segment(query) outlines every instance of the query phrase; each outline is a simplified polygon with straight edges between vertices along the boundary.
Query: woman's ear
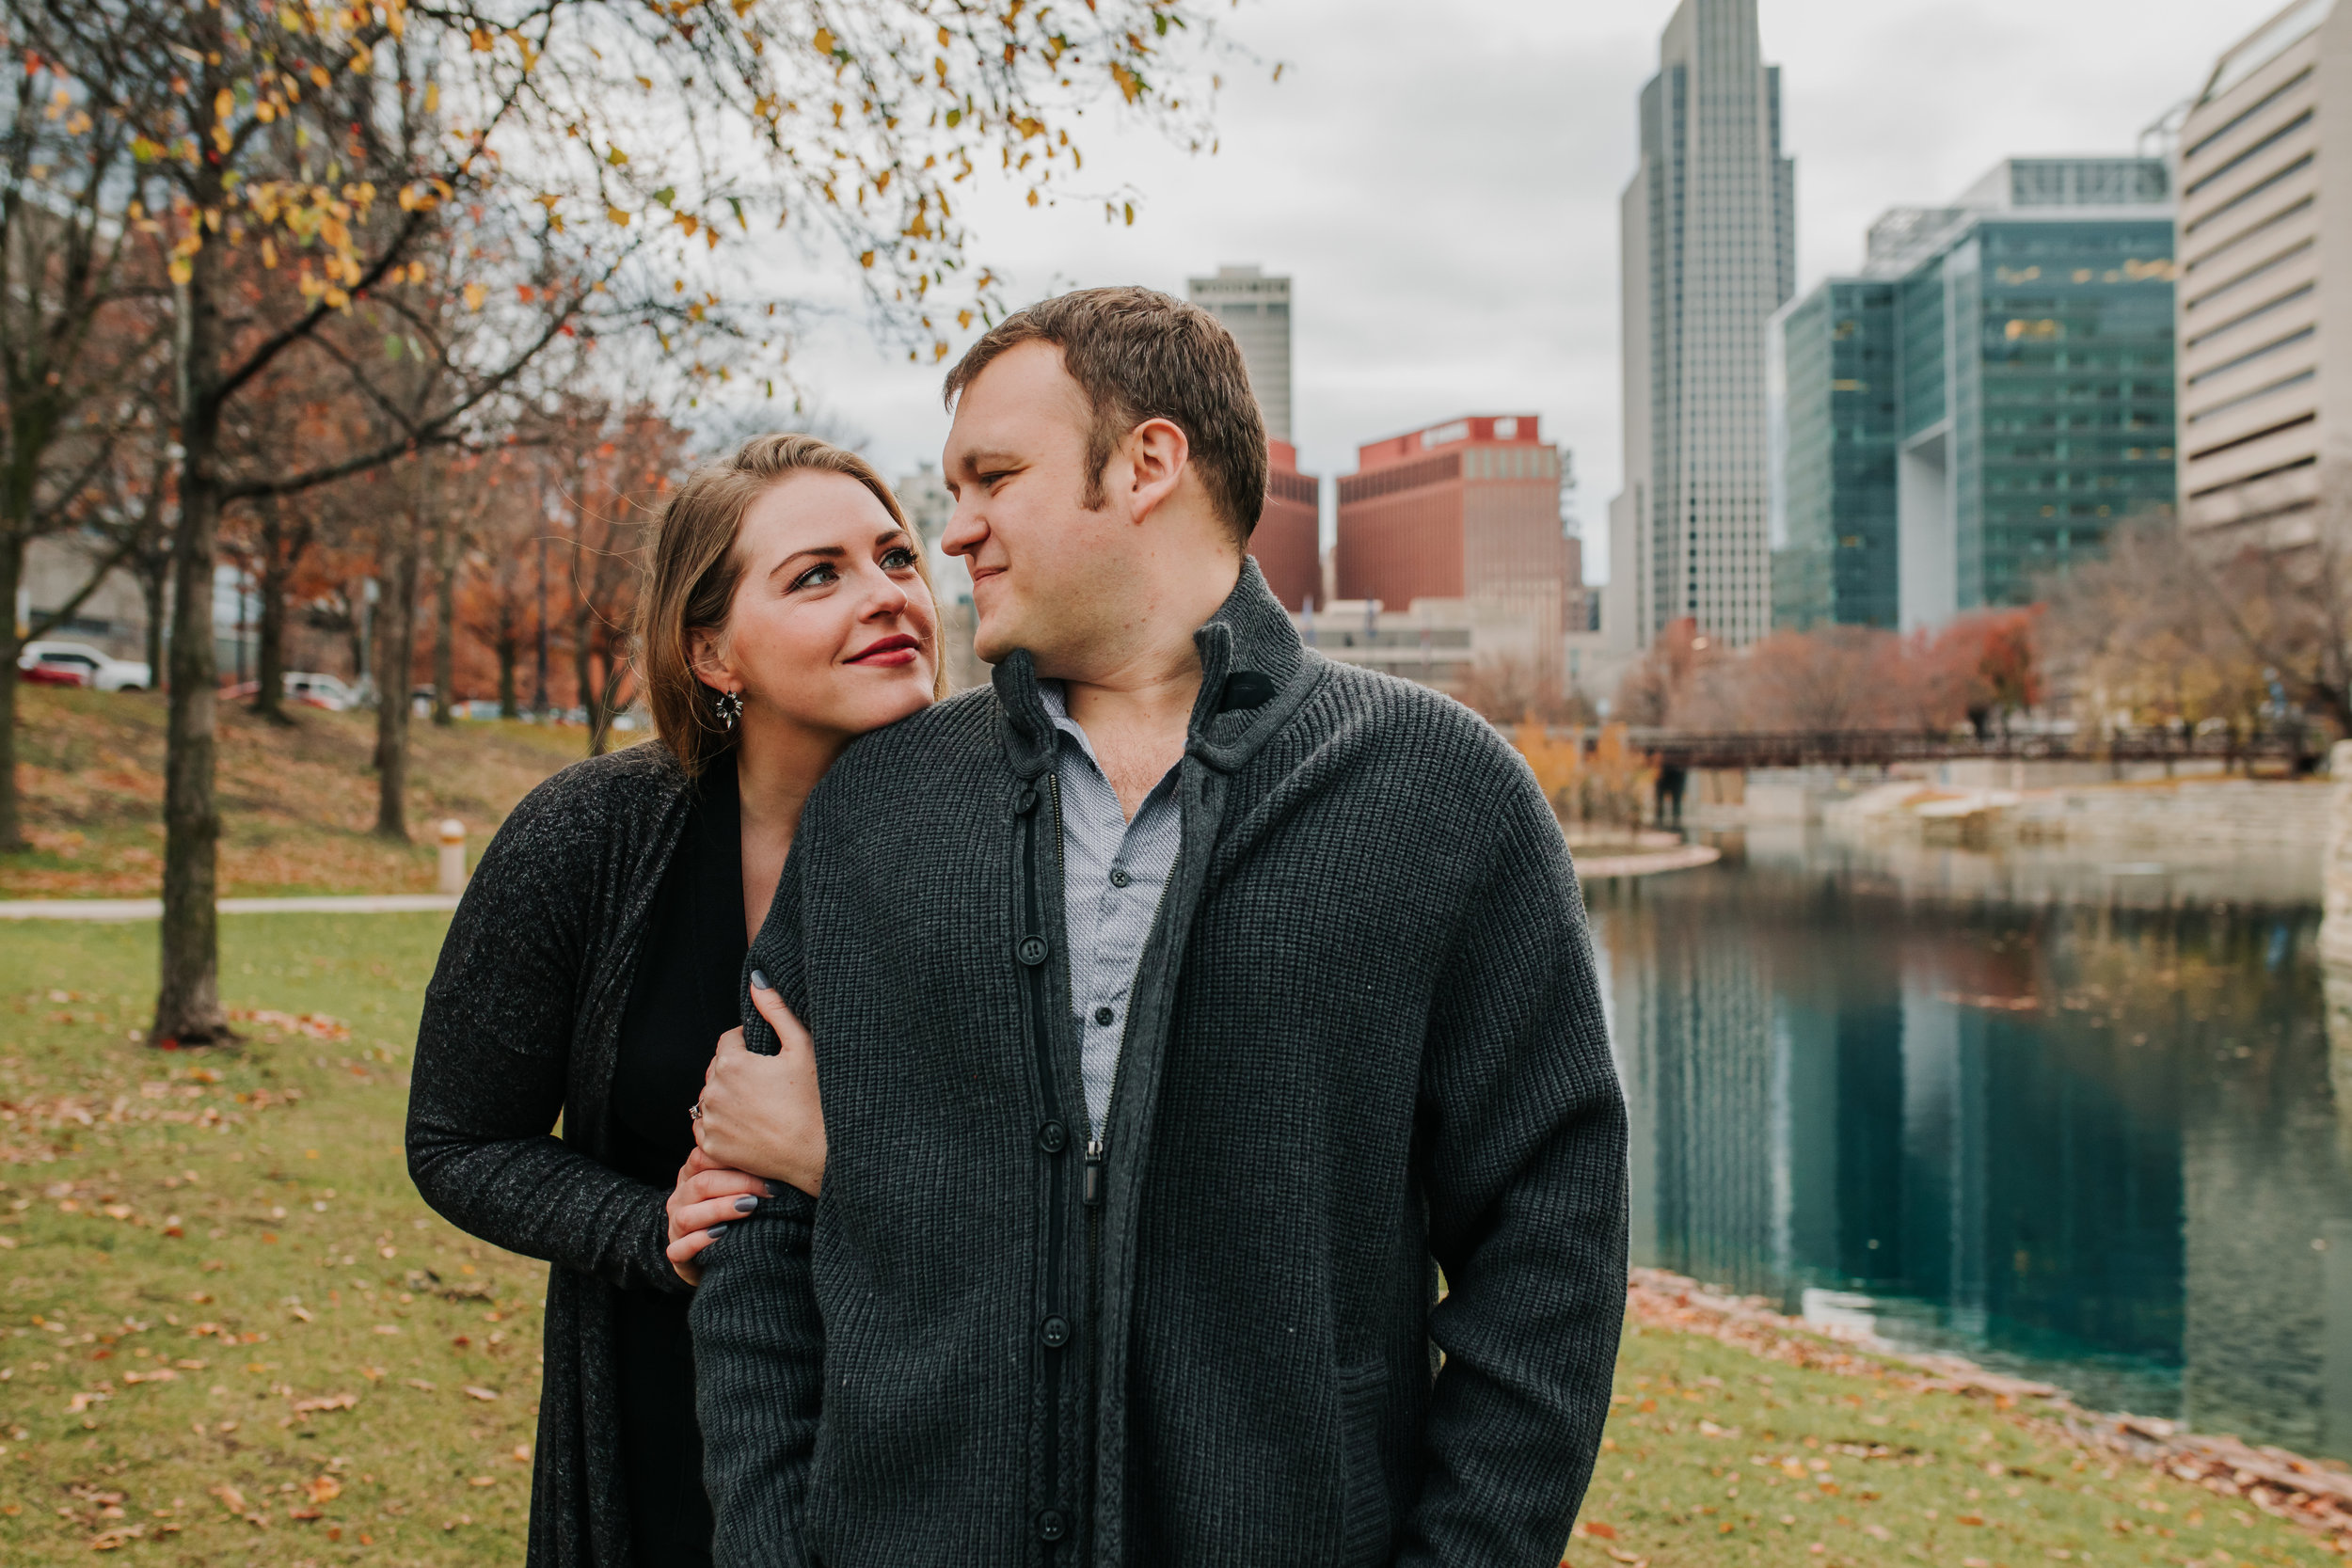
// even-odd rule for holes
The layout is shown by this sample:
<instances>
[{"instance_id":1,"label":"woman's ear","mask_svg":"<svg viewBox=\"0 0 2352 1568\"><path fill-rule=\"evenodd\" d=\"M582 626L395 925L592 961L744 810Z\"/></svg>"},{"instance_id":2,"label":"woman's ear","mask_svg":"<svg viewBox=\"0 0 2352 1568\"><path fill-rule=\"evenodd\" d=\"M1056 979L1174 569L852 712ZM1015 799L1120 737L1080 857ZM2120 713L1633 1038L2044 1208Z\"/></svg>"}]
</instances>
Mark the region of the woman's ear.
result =
<instances>
[{"instance_id":1,"label":"woman's ear","mask_svg":"<svg viewBox=\"0 0 2352 1568\"><path fill-rule=\"evenodd\" d=\"M731 691L740 686L725 657L723 637L716 628L697 627L689 631L689 662L696 677L704 684L717 690Z\"/></svg>"}]
</instances>

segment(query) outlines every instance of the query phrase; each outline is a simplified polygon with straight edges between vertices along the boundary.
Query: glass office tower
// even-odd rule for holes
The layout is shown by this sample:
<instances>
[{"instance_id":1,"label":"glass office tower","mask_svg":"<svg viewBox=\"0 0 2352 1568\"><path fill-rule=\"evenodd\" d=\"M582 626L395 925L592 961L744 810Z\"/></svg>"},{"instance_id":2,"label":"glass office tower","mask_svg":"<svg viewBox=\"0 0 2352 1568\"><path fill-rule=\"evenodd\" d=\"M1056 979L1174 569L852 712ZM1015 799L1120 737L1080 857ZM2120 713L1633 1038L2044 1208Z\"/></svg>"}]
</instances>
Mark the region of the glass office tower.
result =
<instances>
[{"instance_id":1,"label":"glass office tower","mask_svg":"<svg viewBox=\"0 0 2352 1568\"><path fill-rule=\"evenodd\" d=\"M1951 208L1896 211L1873 227L1865 277L1831 280L1775 318L1774 338L1788 381L1776 415L1775 516L1784 520L1789 585L1775 588L1776 624L1889 624L1867 590L1844 591L1836 566L1892 536L1897 626L1933 626L1966 610L2030 602L2043 578L2097 551L2118 521L2175 515L2172 224L2164 162L2151 158L2008 160ZM1829 344L1851 366L1883 365L1883 377L1830 373L1840 361L1817 341L1851 323L1851 337ZM1849 387L1842 410L1820 411L1843 380L1891 388L1895 405ZM1885 290L1883 310L1852 306L1871 284ZM1826 594L1813 553L1828 547L1832 564Z\"/></svg>"},{"instance_id":2,"label":"glass office tower","mask_svg":"<svg viewBox=\"0 0 2352 1568\"><path fill-rule=\"evenodd\" d=\"M1895 456L1899 438L1896 285L1879 280L1833 279L1790 308L1772 340L1776 474L1772 576L1774 626L1798 630L1827 624L1894 627L1898 623Z\"/></svg>"}]
</instances>

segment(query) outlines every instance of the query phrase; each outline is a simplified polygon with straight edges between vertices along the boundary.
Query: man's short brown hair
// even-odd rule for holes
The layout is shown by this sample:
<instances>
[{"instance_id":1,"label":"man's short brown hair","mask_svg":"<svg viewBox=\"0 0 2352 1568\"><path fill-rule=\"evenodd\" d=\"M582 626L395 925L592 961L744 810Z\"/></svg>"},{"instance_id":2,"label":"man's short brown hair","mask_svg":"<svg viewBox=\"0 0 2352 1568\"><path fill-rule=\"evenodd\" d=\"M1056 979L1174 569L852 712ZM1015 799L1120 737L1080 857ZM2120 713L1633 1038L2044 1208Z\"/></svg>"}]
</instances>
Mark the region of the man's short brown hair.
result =
<instances>
[{"instance_id":1,"label":"man's short brown hair","mask_svg":"<svg viewBox=\"0 0 2352 1568\"><path fill-rule=\"evenodd\" d=\"M1243 355L1230 333L1210 312L1155 291L1128 286L1082 290L1051 298L1009 316L977 341L948 373L944 393L949 406L999 355L1023 342L1043 341L1060 349L1064 369L1085 393L1091 418L1088 442L1089 481L1082 503L1092 511L1106 504L1102 478L1114 450L1137 425L1162 418L1183 430L1209 500L1245 546L1262 513L1268 482L1268 451L1263 413L1250 388Z\"/></svg>"}]
</instances>

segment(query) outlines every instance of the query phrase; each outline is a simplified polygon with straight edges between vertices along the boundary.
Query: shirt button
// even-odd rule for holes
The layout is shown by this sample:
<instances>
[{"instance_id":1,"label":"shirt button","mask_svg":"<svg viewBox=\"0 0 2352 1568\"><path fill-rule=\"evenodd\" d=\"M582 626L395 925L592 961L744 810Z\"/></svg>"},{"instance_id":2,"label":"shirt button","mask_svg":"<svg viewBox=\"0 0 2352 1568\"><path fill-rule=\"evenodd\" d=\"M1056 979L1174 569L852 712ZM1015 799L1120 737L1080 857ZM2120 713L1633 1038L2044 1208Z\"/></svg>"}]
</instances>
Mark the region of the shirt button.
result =
<instances>
[{"instance_id":1,"label":"shirt button","mask_svg":"<svg viewBox=\"0 0 2352 1568\"><path fill-rule=\"evenodd\" d=\"M1107 876L1113 886L1123 889L1131 884L1132 878L1129 872L1123 867L1113 867Z\"/></svg>"},{"instance_id":2,"label":"shirt button","mask_svg":"<svg viewBox=\"0 0 2352 1568\"><path fill-rule=\"evenodd\" d=\"M1037 1137L1038 1145L1047 1153L1058 1153L1064 1149L1068 1140L1065 1126L1057 1121L1048 1121L1040 1128Z\"/></svg>"},{"instance_id":3,"label":"shirt button","mask_svg":"<svg viewBox=\"0 0 2352 1568\"><path fill-rule=\"evenodd\" d=\"M1113 1022L1115 1015L1113 1009L1106 1006L1098 1007L1093 1014L1093 1021L1098 1026L1108 1026Z\"/></svg>"},{"instance_id":4,"label":"shirt button","mask_svg":"<svg viewBox=\"0 0 2352 1568\"><path fill-rule=\"evenodd\" d=\"M1041 1327L1041 1338L1047 1348L1059 1349L1066 1345L1071 1338L1071 1326L1066 1319L1057 1316L1046 1318Z\"/></svg>"},{"instance_id":5,"label":"shirt button","mask_svg":"<svg viewBox=\"0 0 2352 1568\"><path fill-rule=\"evenodd\" d=\"M1057 1510L1047 1510L1040 1514L1037 1523L1038 1532L1041 1540L1051 1543L1060 1541L1066 1533L1066 1521L1063 1514Z\"/></svg>"},{"instance_id":6,"label":"shirt button","mask_svg":"<svg viewBox=\"0 0 2352 1568\"><path fill-rule=\"evenodd\" d=\"M1043 963L1047 955L1047 943L1041 937L1030 936L1022 939L1017 944L1016 953L1020 962L1025 965L1034 966Z\"/></svg>"}]
</instances>

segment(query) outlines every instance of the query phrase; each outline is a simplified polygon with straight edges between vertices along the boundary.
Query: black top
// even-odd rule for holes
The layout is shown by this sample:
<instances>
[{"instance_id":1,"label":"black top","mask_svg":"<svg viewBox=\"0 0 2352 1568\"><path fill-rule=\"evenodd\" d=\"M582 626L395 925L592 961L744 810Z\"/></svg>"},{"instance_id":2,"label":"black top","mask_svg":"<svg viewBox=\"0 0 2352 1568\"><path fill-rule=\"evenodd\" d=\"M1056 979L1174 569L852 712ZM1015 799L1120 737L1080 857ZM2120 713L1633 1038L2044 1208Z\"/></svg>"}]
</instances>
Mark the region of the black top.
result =
<instances>
[{"instance_id":1,"label":"black top","mask_svg":"<svg viewBox=\"0 0 2352 1568\"><path fill-rule=\"evenodd\" d=\"M407 1116L408 1166L421 1195L453 1224L504 1249L548 1261L538 1439L534 1446L528 1568L629 1568L633 1555L624 1465L617 1315L628 1292L689 1293L665 1258L665 1203L675 1170L645 1182L615 1169L614 1080L623 1016L648 937L652 906L682 837L695 792L664 746L644 743L571 766L529 793L496 832L450 925L423 1006Z\"/></svg>"},{"instance_id":2,"label":"black top","mask_svg":"<svg viewBox=\"0 0 2352 1568\"><path fill-rule=\"evenodd\" d=\"M720 1035L738 1025L737 990L747 946L741 894L739 787L732 755L724 757L699 781L679 842L656 894L621 1029L611 1101L614 1120L611 1163L625 1175L667 1190L694 1146L689 1109L698 1097ZM615 1312L622 1478L628 1497L632 1568L705 1568L709 1563L712 1520L701 1476L702 1449L693 1404L694 1370L685 1296L644 1290L621 1291Z\"/></svg>"}]
</instances>

